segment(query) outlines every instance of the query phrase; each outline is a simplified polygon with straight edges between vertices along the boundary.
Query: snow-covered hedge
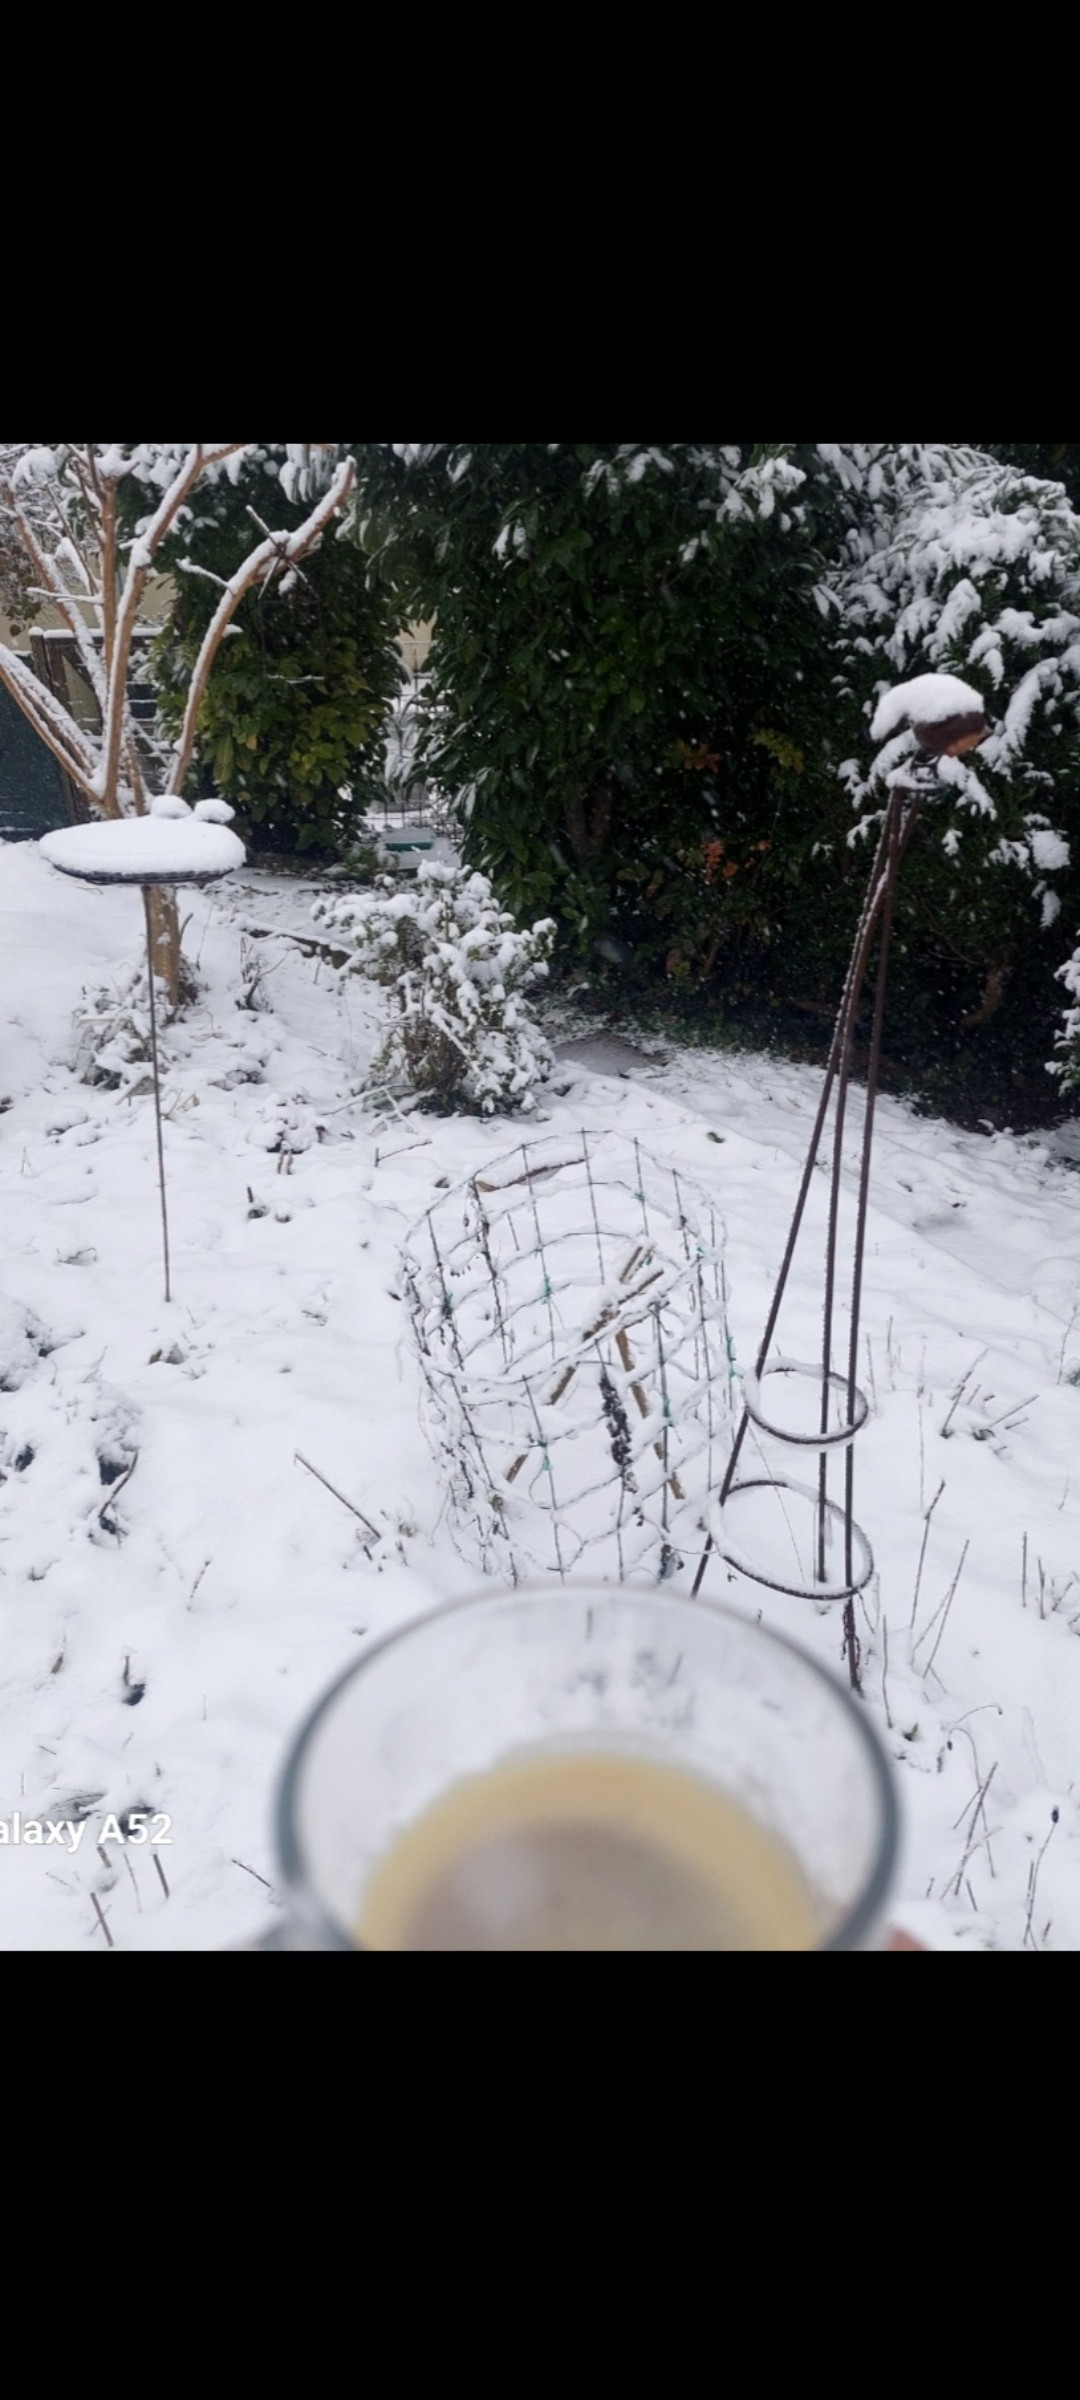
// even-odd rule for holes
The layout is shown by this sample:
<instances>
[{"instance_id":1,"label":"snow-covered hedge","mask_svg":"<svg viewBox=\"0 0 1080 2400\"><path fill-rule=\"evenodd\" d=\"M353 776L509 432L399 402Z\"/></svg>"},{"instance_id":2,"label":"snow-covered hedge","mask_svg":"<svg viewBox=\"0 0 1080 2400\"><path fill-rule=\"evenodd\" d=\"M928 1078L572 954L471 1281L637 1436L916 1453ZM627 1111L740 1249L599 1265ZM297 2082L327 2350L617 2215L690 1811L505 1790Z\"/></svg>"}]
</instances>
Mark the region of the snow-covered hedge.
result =
<instances>
[{"instance_id":1,"label":"snow-covered hedge","mask_svg":"<svg viewBox=\"0 0 1080 2400\"><path fill-rule=\"evenodd\" d=\"M546 973L556 928L550 919L521 930L497 902L487 879L477 872L425 862L411 887L381 877L375 898L353 896L317 901L312 915L351 944L345 972L362 972L390 990L391 1022L374 1070L376 1081L434 1111L488 1114L533 1108L537 1086L551 1070L551 1051L523 994Z\"/></svg>"},{"instance_id":2,"label":"snow-covered hedge","mask_svg":"<svg viewBox=\"0 0 1080 2400\"><path fill-rule=\"evenodd\" d=\"M1065 488L1005 456L968 444L470 444L366 445L361 467L365 543L407 592L410 615L435 625L416 721L424 769L454 796L468 862L484 871L521 922L552 913L589 974L652 989L666 978L679 1005L719 1004L734 1031L802 1040L807 1018L830 1021L862 901L863 848L913 740L906 726L871 731L884 691L929 676L952 675L979 693L991 725L982 748L948 760L903 864L890 969L888 1065L934 1104L977 1121L1034 1122L1056 1104L1044 1070L1061 1022L1062 927L1080 923L1080 510Z\"/></svg>"},{"instance_id":3,"label":"snow-covered hedge","mask_svg":"<svg viewBox=\"0 0 1080 2400\"><path fill-rule=\"evenodd\" d=\"M951 760L945 772L952 802L939 828L945 853L958 863L976 822L997 829L984 858L987 865L1018 868L1028 877L1045 926L1057 918L1058 896L1048 878L1067 867L1071 851L1059 814L1070 807L1080 707L1080 523L1061 487L1038 481L976 450L923 444L821 446L829 466L849 496L852 518L843 555L822 583L818 603L839 620L837 643L850 685L864 689L868 667L889 684L930 668L972 674L984 694L993 729L975 758ZM870 760L850 760L842 771L857 806L880 799L883 782L913 745L907 731L877 737Z\"/></svg>"},{"instance_id":4,"label":"snow-covered hedge","mask_svg":"<svg viewBox=\"0 0 1080 2400\"><path fill-rule=\"evenodd\" d=\"M1072 1003L1065 1012L1057 1043L1061 1056L1050 1063L1050 1072L1060 1079L1063 1090L1070 1093L1080 1091L1080 945L1064 966L1058 970L1059 979L1072 997Z\"/></svg>"}]
</instances>

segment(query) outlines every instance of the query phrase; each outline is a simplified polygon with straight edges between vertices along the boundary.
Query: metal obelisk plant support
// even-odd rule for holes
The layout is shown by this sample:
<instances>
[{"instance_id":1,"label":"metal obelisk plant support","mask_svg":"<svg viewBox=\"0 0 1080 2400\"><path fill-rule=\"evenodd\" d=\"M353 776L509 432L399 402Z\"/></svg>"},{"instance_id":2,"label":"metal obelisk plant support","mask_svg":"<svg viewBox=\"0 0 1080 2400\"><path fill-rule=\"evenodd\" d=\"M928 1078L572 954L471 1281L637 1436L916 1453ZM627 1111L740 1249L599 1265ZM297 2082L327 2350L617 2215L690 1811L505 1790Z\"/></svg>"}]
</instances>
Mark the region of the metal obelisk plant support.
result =
<instances>
[{"instance_id":1,"label":"metal obelisk plant support","mask_svg":"<svg viewBox=\"0 0 1080 2400\"><path fill-rule=\"evenodd\" d=\"M102 821L65 829L44 837L40 846L50 865L65 875L99 886L124 885L142 889L146 938L151 1054L163 1253L165 1301L171 1301L171 1276L158 1047L151 889L187 884L202 885L219 880L245 861L244 845L219 822L210 822L171 798L149 815ZM213 804L216 816L233 813Z\"/></svg>"},{"instance_id":2,"label":"metal obelisk plant support","mask_svg":"<svg viewBox=\"0 0 1080 2400\"><path fill-rule=\"evenodd\" d=\"M844 1650L852 1685L857 1687L859 1656L853 1601L873 1573L872 1547L854 1518L854 1441L869 1412L856 1381L870 1167L896 882L923 800L938 787L939 761L976 747L988 730L979 695L952 677L928 676L896 689L878 709L873 733L910 728L918 747L913 758L892 780L836 1021L815 1120L783 1258L752 1375L744 1380L744 1404L718 1497L723 1530L709 1534L692 1589L697 1596L712 1551L759 1582L796 1595L844 1601ZM806 1497L805 1488L774 1475L738 1480L736 1471L750 1424L772 1439L818 1455L813 1515L811 1580L794 1581L790 1569L782 1578L745 1555L730 1535L731 1503L764 1489ZM768 1359L801 1228L828 1112L836 1095L824 1264L821 1363L810 1366L786 1358ZM850 1318L845 1371L834 1369L842 1147L858 1010L875 941L878 955L866 1075L866 1092L850 1274ZM762 1391L770 1377L807 1377L820 1387L816 1428L796 1431L776 1420ZM829 1530L840 1519L843 1530L843 1570L831 1579L825 1566ZM829 1456L844 1451L844 1485L842 1507L828 1496Z\"/></svg>"}]
</instances>

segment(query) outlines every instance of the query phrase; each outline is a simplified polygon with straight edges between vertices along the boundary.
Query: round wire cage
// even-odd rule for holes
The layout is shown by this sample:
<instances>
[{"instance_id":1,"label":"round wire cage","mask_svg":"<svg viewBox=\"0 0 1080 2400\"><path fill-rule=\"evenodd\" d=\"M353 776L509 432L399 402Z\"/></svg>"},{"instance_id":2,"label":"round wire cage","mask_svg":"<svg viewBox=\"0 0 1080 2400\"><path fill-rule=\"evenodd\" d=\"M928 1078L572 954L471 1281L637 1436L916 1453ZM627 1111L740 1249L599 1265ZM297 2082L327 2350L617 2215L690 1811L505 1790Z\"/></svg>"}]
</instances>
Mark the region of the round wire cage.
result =
<instances>
[{"instance_id":1,"label":"round wire cage","mask_svg":"<svg viewBox=\"0 0 1080 2400\"><path fill-rule=\"evenodd\" d=\"M704 1545L708 1502L731 1446L734 1366L728 1324L722 1224L711 1201L627 1135L582 1133L522 1143L435 1204L409 1235L404 1264L414 1338L424 1377L424 1427L447 1481L449 1516L458 1548L483 1571L517 1580L540 1572L566 1576L583 1567L607 1581L665 1580Z\"/></svg>"}]
</instances>

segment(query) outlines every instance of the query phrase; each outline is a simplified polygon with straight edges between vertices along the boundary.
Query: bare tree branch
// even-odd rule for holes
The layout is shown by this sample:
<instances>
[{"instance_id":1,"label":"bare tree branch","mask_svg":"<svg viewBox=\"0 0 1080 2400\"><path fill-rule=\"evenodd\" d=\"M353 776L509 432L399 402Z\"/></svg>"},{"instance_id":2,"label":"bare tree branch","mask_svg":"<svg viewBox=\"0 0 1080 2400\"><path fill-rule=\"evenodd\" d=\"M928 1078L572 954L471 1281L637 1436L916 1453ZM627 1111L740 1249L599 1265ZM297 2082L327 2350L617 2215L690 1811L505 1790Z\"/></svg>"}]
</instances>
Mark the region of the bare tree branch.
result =
<instances>
[{"instance_id":1,"label":"bare tree branch","mask_svg":"<svg viewBox=\"0 0 1080 2400\"><path fill-rule=\"evenodd\" d=\"M41 739L88 798L96 799L96 762L69 713L20 657L4 645L0 645L0 678Z\"/></svg>"},{"instance_id":2,"label":"bare tree branch","mask_svg":"<svg viewBox=\"0 0 1080 2400\"><path fill-rule=\"evenodd\" d=\"M111 676L116 643L117 577L116 531L117 497L115 485L105 486L100 507L101 554L102 638L104 657L104 677L106 694ZM105 710L103 705L102 714L104 726Z\"/></svg>"},{"instance_id":3,"label":"bare tree branch","mask_svg":"<svg viewBox=\"0 0 1080 2400\"><path fill-rule=\"evenodd\" d=\"M117 776L123 727L123 707L130 649L140 603L156 551L207 462L201 445L194 444L150 521L130 550L124 588L114 630L113 652L109 667L101 762L99 795L104 806L112 807Z\"/></svg>"},{"instance_id":4,"label":"bare tree branch","mask_svg":"<svg viewBox=\"0 0 1080 2400\"><path fill-rule=\"evenodd\" d=\"M5 479L0 486L0 494L11 511L21 545L30 560L42 586L58 609L74 638L81 658L86 644L86 628L62 577L55 559L44 550L29 519L9 481ZM101 701L104 695L100 666L95 662L90 668L90 680Z\"/></svg>"},{"instance_id":5,"label":"bare tree branch","mask_svg":"<svg viewBox=\"0 0 1080 2400\"><path fill-rule=\"evenodd\" d=\"M350 458L339 466L325 494L299 529L291 534L272 534L254 551L230 579L205 634L193 672L182 729L170 763L168 789L180 793L190 764L197 726L198 715L213 660L228 624L246 593L258 583L268 581L279 569L291 566L312 547L355 486L355 463Z\"/></svg>"}]
</instances>

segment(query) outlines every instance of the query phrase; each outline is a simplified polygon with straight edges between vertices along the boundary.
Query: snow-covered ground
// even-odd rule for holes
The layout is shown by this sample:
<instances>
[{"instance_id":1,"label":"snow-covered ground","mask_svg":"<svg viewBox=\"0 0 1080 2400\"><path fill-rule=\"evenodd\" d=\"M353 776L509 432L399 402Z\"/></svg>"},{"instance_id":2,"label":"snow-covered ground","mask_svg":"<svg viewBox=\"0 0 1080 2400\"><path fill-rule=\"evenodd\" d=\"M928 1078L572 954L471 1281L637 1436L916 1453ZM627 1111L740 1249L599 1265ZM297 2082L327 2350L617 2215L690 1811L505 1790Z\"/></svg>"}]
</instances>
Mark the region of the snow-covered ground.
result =
<instances>
[{"instance_id":1,"label":"snow-covered ground","mask_svg":"<svg viewBox=\"0 0 1080 2400\"><path fill-rule=\"evenodd\" d=\"M164 1038L174 1301L163 1302L152 1104L138 1072L132 1094L85 1086L73 1074L72 1010L140 954L139 898L61 880L29 844L0 853L0 1820L82 1820L80 1849L0 1841L0 1945L18 1948L165 1948L224 1948L274 1919L271 1797L288 1740L312 1699L368 1640L477 1581L454 1547L439 1480L420 1425L420 1381L399 1281L402 1237L439 1191L514 1145L514 1121L373 1119L358 1096L378 1035L380 996L282 935L312 936L310 889L249 873L191 899L185 946L204 984L201 1004ZM1080 1948L1080 1382L1080 1186L1063 1142L968 1135L886 1100L879 1104L863 1313L870 1420L856 1447L856 1505L879 1566L859 1612L866 1700L897 1763L908 1834L897 1917L936 1948ZM683 1053L619 1073L619 1049L561 1058L533 1125L540 1132L627 1131L715 1198L724 1218L736 1357L751 1364L788 1226L819 1087L816 1072L763 1058ZM839 1610L773 1594L713 1563L703 1588L785 1630L839 1668ZM819 1336L823 1172L779 1329L786 1354L813 1358ZM170 1819L165 1846L98 1845L103 1825L136 1809ZM297 1459L307 1460L378 1528L378 1541ZM854 1105L844 1146L854 1180L862 1104Z\"/></svg>"}]
</instances>

